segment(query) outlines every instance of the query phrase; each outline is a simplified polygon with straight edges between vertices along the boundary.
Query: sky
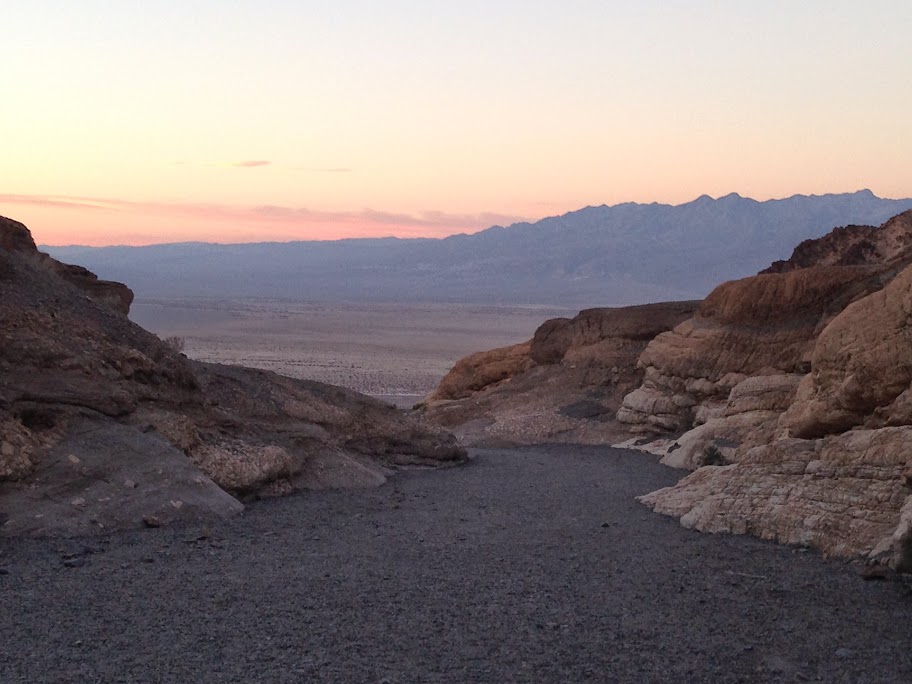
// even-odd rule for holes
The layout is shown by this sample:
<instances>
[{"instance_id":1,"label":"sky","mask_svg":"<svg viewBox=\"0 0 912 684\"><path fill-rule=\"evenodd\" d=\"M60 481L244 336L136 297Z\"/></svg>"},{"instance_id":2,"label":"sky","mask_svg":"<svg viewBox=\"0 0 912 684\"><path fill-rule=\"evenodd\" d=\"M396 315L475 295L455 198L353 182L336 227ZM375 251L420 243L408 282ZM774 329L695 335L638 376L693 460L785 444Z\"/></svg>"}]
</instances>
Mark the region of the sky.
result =
<instances>
[{"instance_id":1,"label":"sky","mask_svg":"<svg viewBox=\"0 0 912 684\"><path fill-rule=\"evenodd\" d=\"M212 0L0 0L3 36L0 42L0 213L28 224L39 244L144 244L192 240L238 242L380 236L442 236L624 201L682 203L705 193L715 197L735 192L758 199L870 189L882 197L912 197L910 112L912 108L912 4L906 0L841 1L719 0L612 1Z\"/></svg>"}]
</instances>

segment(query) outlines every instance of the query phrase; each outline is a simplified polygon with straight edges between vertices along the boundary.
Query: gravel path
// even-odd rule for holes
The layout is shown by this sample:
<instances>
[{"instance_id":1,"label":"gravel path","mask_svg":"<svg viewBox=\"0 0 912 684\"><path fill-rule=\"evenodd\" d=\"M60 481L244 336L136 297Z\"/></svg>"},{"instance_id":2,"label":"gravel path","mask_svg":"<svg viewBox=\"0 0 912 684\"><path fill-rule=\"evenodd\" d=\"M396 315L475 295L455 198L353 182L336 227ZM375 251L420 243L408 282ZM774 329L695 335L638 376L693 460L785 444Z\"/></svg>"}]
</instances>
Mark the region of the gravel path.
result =
<instances>
[{"instance_id":1,"label":"gravel path","mask_svg":"<svg viewBox=\"0 0 912 684\"><path fill-rule=\"evenodd\" d=\"M311 493L252 505L243 517L216 524L204 538L199 528L144 530L89 540L0 540L0 682L388 682L626 682L751 681L912 682L912 592L903 581L863 582L855 566L753 539L693 533L635 503L633 496L673 482L679 475L641 454L605 448L548 448L477 452L470 466L442 471L405 473L378 490Z\"/></svg>"}]
</instances>

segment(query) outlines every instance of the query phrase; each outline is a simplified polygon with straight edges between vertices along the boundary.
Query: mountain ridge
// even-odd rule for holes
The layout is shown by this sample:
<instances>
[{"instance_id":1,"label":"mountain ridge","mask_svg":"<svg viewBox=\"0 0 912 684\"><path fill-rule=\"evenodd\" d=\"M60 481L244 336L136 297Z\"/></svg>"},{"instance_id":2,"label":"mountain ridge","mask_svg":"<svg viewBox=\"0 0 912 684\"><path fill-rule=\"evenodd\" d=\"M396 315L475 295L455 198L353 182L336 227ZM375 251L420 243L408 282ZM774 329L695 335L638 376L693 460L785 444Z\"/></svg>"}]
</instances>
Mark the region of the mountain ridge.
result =
<instances>
[{"instance_id":1,"label":"mountain ridge","mask_svg":"<svg viewBox=\"0 0 912 684\"><path fill-rule=\"evenodd\" d=\"M702 298L719 282L745 276L788 256L786 248L828 232L835 225L880 223L912 206L912 199L882 199L868 189L852 193L795 196L761 202L732 193L714 200L705 195L682 205L628 203L585 207L562 215L441 238L366 238L331 241L270 242L235 244L203 243L171 243L141 247L44 247L54 258L81 264L105 278L127 282L140 297L255 297L427 301L595 306L635 304L661 300Z\"/></svg>"}]
</instances>

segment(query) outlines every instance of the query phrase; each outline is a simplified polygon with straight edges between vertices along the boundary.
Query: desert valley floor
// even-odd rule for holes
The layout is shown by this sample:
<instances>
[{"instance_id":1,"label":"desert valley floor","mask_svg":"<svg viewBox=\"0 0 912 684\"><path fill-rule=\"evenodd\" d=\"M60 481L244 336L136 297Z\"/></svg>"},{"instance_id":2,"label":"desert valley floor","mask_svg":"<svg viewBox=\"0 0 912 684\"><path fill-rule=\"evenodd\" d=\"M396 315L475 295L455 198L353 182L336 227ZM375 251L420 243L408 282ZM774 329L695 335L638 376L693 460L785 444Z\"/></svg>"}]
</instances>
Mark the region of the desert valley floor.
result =
<instances>
[{"instance_id":1,"label":"desert valley floor","mask_svg":"<svg viewBox=\"0 0 912 684\"><path fill-rule=\"evenodd\" d=\"M423 304L327 302L297 302L277 300L217 300L212 299L138 300L131 307L131 319L161 337L175 336L185 338L185 354L198 360L262 368L297 378L312 379L349 388L410 406L416 398L426 396L458 359L471 353L528 340L544 320L560 316L574 316L578 311L555 308L431 303Z\"/></svg>"}]
</instances>

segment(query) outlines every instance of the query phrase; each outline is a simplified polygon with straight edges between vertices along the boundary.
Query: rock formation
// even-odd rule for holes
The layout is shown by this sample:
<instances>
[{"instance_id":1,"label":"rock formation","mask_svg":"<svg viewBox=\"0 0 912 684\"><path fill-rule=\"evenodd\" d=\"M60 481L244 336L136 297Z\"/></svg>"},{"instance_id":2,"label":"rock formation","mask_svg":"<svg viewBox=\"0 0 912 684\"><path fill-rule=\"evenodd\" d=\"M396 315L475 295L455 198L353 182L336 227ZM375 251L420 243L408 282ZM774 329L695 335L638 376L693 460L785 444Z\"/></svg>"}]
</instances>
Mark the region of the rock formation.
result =
<instances>
[{"instance_id":1,"label":"rock formation","mask_svg":"<svg viewBox=\"0 0 912 684\"><path fill-rule=\"evenodd\" d=\"M636 360L650 339L692 315L696 307L696 301L585 310L572 319L561 318L546 321L528 342L472 355L458 362L429 398L425 410L431 419L453 430L464 443L476 445L519 444L550 442L600 443L617 438L619 433L614 417L622 397L641 381L643 375L635 366Z\"/></svg>"},{"instance_id":2,"label":"rock formation","mask_svg":"<svg viewBox=\"0 0 912 684\"><path fill-rule=\"evenodd\" d=\"M0 218L0 534L73 534L116 528L225 515L244 508L238 497L279 494L307 487L370 485L381 482L393 467L457 463L466 457L451 435L387 405L347 390L312 382L298 381L262 371L195 363L125 318L133 295L125 286L98 280L89 272L59 263L38 251L24 225Z\"/></svg>"},{"instance_id":3,"label":"rock formation","mask_svg":"<svg viewBox=\"0 0 912 684\"><path fill-rule=\"evenodd\" d=\"M696 470L676 485L640 498L658 512L679 517L683 525L710 532L749 533L781 542L814 546L829 554L864 558L912 573L912 273L912 212L906 212L879 226L849 226L798 246L789 260L777 262L757 276L720 284L703 302L585 311L575 318L545 322L529 343L473 355L458 364L429 399L427 413L469 442L602 441L637 435L618 444L661 454L667 465Z\"/></svg>"},{"instance_id":4,"label":"rock formation","mask_svg":"<svg viewBox=\"0 0 912 684\"><path fill-rule=\"evenodd\" d=\"M21 257L28 260L37 267L50 270L80 289L88 296L97 302L105 305L127 316L135 294L124 284L100 279L88 270L79 266L64 264L38 251L30 232L24 225L16 221L0 216L0 249L9 253L15 252Z\"/></svg>"},{"instance_id":5,"label":"rock formation","mask_svg":"<svg viewBox=\"0 0 912 684\"><path fill-rule=\"evenodd\" d=\"M683 525L701 530L750 533L777 541L811 545L832 554L881 560L902 571L912 571L912 399L912 335L909 318L912 306L912 211L888 221L879 229L864 226L840 229L814 243L802 243L789 261L776 263L768 273L719 287L706 301L695 318L653 341L640 358L646 374L643 386L627 397L618 418L640 428L688 431L665 444L665 464L699 469L676 485L641 498L656 511L680 517ZM700 467L709 446L718 448L729 465ZM733 304L727 303L733 291L740 293Z\"/></svg>"},{"instance_id":6,"label":"rock formation","mask_svg":"<svg viewBox=\"0 0 912 684\"><path fill-rule=\"evenodd\" d=\"M775 262L761 273L781 273L814 266L837 265L864 265L888 263L912 247L912 214L905 212L890 219L880 226L854 225L837 228L822 237L803 241L795 248L792 255L788 260Z\"/></svg>"}]
</instances>

